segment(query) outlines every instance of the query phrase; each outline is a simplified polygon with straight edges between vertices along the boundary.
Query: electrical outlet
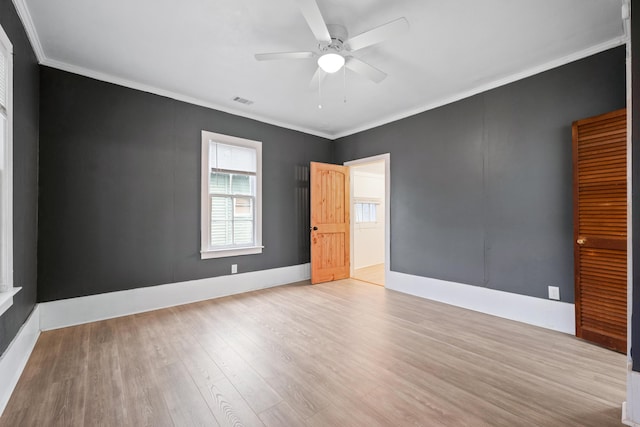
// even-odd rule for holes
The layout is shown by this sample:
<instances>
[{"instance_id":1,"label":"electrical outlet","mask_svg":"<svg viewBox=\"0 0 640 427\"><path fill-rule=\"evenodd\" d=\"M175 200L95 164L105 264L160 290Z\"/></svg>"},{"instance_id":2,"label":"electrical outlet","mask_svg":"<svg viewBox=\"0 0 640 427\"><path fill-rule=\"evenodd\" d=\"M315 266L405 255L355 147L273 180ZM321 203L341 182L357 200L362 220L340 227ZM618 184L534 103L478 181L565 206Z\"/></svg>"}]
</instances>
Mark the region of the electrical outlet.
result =
<instances>
[{"instance_id":1,"label":"electrical outlet","mask_svg":"<svg viewBox=\"0 0 640 427\"><path fill-rule=\"evenodd\" d=\"M231 272L232 274L236 274L237 272L237 264L232 264L231 268Z\"/></svg>"},{"instance_id":2,"label":"electrical outlet","mask_svg":"<svg viewBox=\"0 0 640 427\"><path fill-rule=\"evenodd\" d=\"M548 298L554 300L560 300L560 296L559 287L553 286L548 286Z\"/></svg>"}]
</instances>

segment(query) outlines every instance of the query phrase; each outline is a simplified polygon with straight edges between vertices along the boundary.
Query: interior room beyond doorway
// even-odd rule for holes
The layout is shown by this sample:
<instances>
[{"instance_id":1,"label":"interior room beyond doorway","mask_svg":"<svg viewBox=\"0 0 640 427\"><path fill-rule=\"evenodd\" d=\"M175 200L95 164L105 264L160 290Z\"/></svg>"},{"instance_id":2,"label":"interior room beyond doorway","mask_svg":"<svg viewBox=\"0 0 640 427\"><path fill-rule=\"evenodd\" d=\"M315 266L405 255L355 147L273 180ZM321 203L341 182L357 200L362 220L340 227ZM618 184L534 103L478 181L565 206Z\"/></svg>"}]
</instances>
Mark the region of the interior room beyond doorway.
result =
<instances>
[{"instance_id":1,"label":"interior room beyond doorway","mask_svg":"<svg viewBox=\"0 0 640 427\"><path fill-rule=\"evenodd\" d=\"M350 170L352 186L351 191L351 207L353 238L352 276L356 279L381 286L385 285L385 163L384 159L371 162L351 165Z\"/></svg>"}]
</instances>

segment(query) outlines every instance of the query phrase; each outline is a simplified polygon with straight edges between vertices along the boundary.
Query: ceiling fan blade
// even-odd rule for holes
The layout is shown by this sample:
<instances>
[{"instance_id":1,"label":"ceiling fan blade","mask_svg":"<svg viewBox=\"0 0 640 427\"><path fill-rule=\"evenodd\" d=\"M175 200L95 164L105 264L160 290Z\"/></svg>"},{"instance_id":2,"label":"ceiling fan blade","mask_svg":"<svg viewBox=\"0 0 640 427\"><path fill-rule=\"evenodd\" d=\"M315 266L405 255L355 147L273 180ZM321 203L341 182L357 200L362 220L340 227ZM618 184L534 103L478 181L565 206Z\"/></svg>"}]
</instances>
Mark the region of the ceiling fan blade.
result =
<instances>
[{"instance_id":1,"label":"ceiling fan blade","mask_svg":"<svg viewBox=\"0 0 640 427\"><path fill-rule=\"evenodd\" d=\"M300 8L302 13L315 37L318 41L322 42L331 43L331 37L330 35L323 17L315 0L295 0Z\"/></svg>"},{"instance_id":2,"label":"ceiling fan blade","mask_svg":"<svg viewBox=\"0 0 640 427\"><path fill-rule=\"evenodd\" d=\"M379 83L384 80L387 76L387 74L363 61L360 60L353 57L348 57L345 63L345 67L371 80L376 83Z\"/></svg>"},{"instance_id":3,"label":"ceiling fan blade","mask_svg":"<svg viewBox=\"0 0 640 427\"><path fill-rule=\"evenodd\" d=\"M309 89L317 91L319 87L319 85L323 82L326 77L328 73L324 72L320 67L318 67L311 80L309 85Z\"/></svg>"},{"instance_id":4,"label":"ceiling fan blade","mask_svg":"<svg viewBox=\"0 0 640 427\"><path fill-rule=\"evenodd\" d=\"M269 60L273 60L308 59L313 58L316 54L313 52L281 52L279 53L267 53L255 54L256 60L260 61Z\"/></svg>"},{"instance_id":5,"label":"ceiling fan blade","mask_svg":"<svg viewBox=\"0 0 640 427\"><path fill-rule=\"evenodd\" d=\"M348 49L354 51L383 41L403 33L409 28L409 24L405 17L400 18L351 38L346 43Z\"/></svg>"}]
</instances>

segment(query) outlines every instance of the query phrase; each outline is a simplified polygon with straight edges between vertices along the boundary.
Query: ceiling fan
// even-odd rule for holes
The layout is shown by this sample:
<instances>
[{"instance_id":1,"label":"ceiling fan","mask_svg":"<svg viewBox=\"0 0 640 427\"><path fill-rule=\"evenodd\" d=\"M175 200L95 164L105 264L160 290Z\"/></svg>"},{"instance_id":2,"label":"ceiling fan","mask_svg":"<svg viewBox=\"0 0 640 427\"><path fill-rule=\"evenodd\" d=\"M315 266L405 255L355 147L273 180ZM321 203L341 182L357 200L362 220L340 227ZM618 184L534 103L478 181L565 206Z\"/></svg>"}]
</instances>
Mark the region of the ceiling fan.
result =
<instances>
[{"instance_id":1,"label":"ceiling fan","mask_svg":"<svg viewBox=\"0 0 640 427\"><path fill-rule=\"evenodd\" d=\"M375 44L402 33L408 29L408 21L402 17L353 37L349 38L346 28L340 25L326 24L315 0L295 0L315 37L319 41L318 49L319 53L312 51L268 53L255 54L255 58L259 61L272 60L288 60L313 59L317 57L318 68L312 78L311 85L317 85L329 74L334 73L344 67L373 81L378 84L387 77L386 73L365 62L350 55L350 53Z\"/></svg>"}]
</instances>

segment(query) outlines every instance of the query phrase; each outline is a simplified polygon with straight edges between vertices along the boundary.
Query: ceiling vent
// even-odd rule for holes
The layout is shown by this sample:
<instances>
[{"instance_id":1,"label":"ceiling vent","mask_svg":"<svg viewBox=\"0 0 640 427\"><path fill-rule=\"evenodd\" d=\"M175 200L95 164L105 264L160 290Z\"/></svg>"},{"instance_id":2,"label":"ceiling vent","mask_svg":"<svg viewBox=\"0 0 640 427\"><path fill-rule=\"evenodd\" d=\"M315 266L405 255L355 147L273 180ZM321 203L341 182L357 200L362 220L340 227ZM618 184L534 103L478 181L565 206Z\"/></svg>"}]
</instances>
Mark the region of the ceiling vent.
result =
<instances>
[{"instance_id":1,"label":"ceiling vent","mask_svg":"<svg viewBox=\"0 0 640 427\"><path fill-rule=\"evenodd\" d=\"M254 102L250 100L236 96L236 97L233 98L233 101L238 102L245 105L252 105Z\"/></svg>"}]
</instances>

